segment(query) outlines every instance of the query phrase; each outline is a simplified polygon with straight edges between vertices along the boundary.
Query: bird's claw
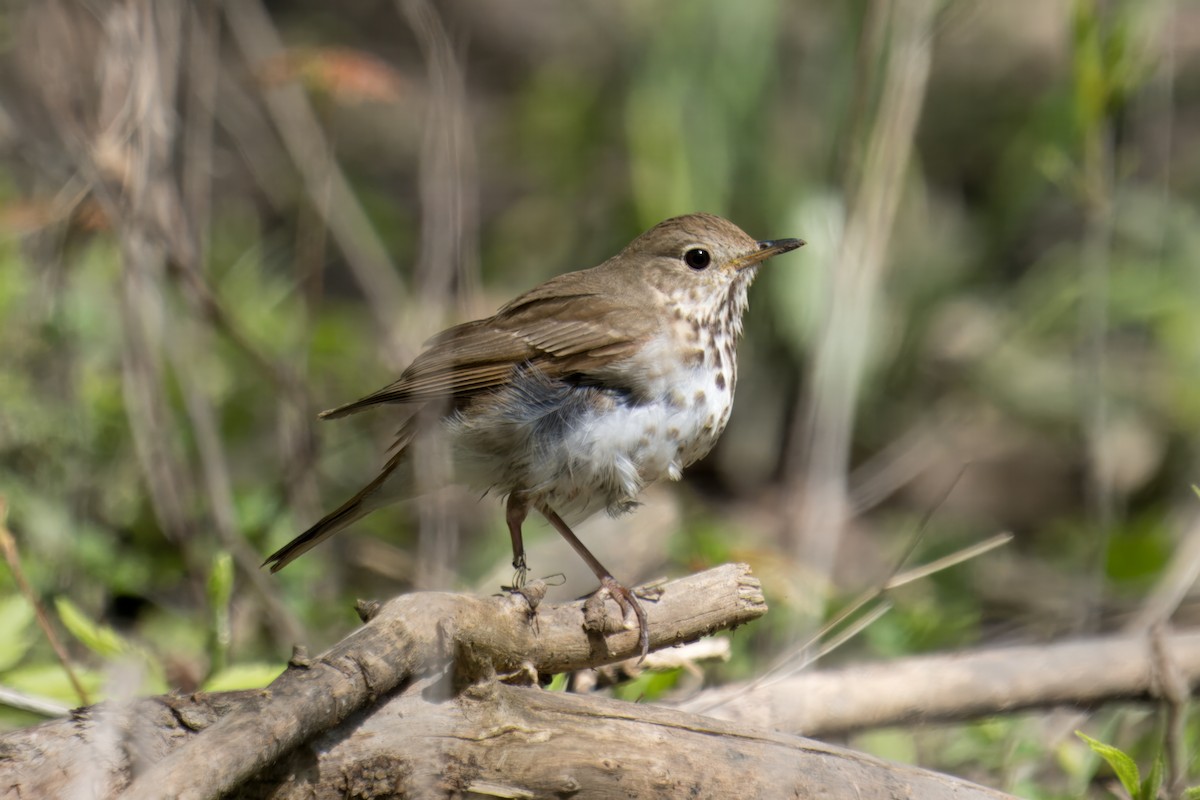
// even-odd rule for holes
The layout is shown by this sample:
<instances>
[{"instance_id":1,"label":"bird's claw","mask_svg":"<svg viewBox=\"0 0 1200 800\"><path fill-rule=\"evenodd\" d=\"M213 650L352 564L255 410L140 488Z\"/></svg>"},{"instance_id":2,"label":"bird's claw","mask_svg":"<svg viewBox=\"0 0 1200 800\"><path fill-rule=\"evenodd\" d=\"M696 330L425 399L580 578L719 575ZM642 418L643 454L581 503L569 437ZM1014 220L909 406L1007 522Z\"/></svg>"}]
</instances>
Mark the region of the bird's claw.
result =
<instances>
[{"instance_id":1,"label":"bird's claw","mask_svg":"<svg viewBox=\"0 0 1200 800\"><path fill-rule=\"evenodd\" d=\"M525 586L527 580L528 568L523 556L514 560L513 565L515 571L512 580L512 587L516 589L520 589Z\"/></svg>"},{"instance_id":2,"label":"bird's claw","mask_svg":"<svg viewBox=\"0 0 1200 800\"><path fill-rule=\"evenodd\" d=\"M634 593L610 576L601 579L601 586L615 601L621 609L624 618L628 618L631 611L636 618L639 631L639 648L640 652L639 663L649 654L649 630L647 617L644 609Z\"/></svg>"}]
</instances>

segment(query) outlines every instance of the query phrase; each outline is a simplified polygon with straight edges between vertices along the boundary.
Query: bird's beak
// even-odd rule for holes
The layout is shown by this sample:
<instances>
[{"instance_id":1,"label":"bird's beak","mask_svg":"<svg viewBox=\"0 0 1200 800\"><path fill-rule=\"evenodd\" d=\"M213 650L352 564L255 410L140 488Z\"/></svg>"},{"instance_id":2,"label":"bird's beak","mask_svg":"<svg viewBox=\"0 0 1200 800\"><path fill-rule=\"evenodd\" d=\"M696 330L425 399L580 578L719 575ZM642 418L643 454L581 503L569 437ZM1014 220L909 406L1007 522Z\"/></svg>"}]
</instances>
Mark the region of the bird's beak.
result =
<instances>
[{"instance_id":1,"label":"bird's beak","mask_svg":"<svg viewBox=\"0 0 1200 800\"><path fill-rule=\"evenodd\" d=\"M805 240L791 238L787 239L768 240L757 242L758 249L736 259L733 265L736 270L741 270L758 264L765 260L774 256L794 250L806 244Z\"/></svg>"}]
</instances>

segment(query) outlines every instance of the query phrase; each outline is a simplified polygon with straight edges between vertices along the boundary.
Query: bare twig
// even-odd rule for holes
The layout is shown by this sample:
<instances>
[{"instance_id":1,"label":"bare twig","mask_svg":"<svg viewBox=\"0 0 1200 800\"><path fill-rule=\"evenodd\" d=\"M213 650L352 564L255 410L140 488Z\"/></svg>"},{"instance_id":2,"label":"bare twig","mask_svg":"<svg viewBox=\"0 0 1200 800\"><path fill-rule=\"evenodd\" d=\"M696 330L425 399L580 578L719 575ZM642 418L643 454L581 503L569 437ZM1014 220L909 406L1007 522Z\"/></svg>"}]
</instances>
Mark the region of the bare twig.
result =
<instances>
[{"instance_id":1,"label":"bare twig","mask_svg":"<svg viewBox=\"0 0 1200 800\"><path fill-rule=\"evenodd\" d=\"M1011 541L1011 534L1003 533L978 544L902 573L897 572L885 582L864 592L822 625L814 636L780 656L770 668L744 687L748 690L767 687L804 670L855 637L890 610L891 602L881 600L887 591L926 577L984 554ZM726 703L736 699L737 695L731 695L714 702ZM715 706L695 706L694 710L704 712ZM897 566L897 571L907 557L907 553Z\"/></svg>"},{"instance_id":2,"label":"bare twig","mask_svg":"<svg viewBox=\"0 0 1200 800\"><path fill-rule=\"evenodd\" d=\"M857 515L863 514L880 503L939 459L947 456L947 449L944 445L945 432L938 425L924 422L906 431L898 438L854 469L848 479L850 511Z\"/></svg>"},{"instance_id":3,"label":"bare twig","mask_svg":"<svg viewBox=\"0 0 1200 800\"><path fill-rule=\"evenodd\" d=\"M64 670L81 704L86 705L91 702L88 695L75 673L65 649L55 630L50 623L49 618L43 606L27 580L22 568L18 549L15 539L7 527L6 520L7 509L5 499L0 496L0 550L3 554L19 590L32 607L38 624Z\"/></svg>"},{"instance_id":4,"label":"bare twig","mask_svg":"<svg viewBox=\"0 0 1200 800\"><path fill-rule=\"evenodd\" d=\"M1012 541L1013 533L1005 532L996 535L984 541L920 566L896 575L885 583L884 589L893 589L926 577L987 553Z\"/></svg>"},{"instance_id":5,"label":"bare twig","mask_svg":"<svg viewBox=\"0 0 1200 800\"><path fill-rule=\"evenodd\" d=\"M50 718L65 717L69 714L71 709L67 706L61 703L32 695L6 687L0 686L0 705Z\"/></svg>"}]
</instances>

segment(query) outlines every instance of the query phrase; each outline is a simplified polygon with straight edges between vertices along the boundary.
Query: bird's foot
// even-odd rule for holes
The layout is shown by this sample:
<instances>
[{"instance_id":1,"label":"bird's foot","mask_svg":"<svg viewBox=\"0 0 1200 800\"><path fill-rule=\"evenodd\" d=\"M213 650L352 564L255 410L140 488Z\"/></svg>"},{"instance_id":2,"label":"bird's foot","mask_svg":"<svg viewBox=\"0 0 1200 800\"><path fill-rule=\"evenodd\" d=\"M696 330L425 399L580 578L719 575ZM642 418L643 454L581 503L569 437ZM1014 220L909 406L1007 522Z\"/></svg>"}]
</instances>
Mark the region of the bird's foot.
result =
<instances>
[{"instance_id":1,"label":"bird's foot","mask_svg":"<svg viewBox=\"0 0 1200 800\"><path fill-rule=\"evenodd\" d=\"M513 566L515 571L512 580L512 587L515 589L520 589L524 587L527 579L528 569L524 556L522 556L513 560Z\"/></svg>"},{"instance_id":2,"label":"bird's foot","mask_svg":"<svg viewBox=\"0 0 1200 800\"><path fill-rule=\"evenodd\" d=\"M639 662L646 657L649 651L649 630L647 617L644 609L640 602L633 592L610 576L601 579L602 590L606 591L616 602L621 609L624 618L628 620L631 613L636 619L639 631L639 643L640 655Z\"/></svg>"}]
</instances>

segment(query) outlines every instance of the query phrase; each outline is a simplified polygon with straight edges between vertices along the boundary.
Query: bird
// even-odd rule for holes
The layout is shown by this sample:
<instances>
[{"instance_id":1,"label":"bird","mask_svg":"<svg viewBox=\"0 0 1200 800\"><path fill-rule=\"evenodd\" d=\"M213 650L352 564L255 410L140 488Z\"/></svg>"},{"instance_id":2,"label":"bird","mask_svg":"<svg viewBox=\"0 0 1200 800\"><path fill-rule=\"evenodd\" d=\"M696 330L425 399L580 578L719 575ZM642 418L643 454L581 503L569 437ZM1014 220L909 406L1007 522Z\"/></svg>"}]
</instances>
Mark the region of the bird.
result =
<instances>
[{"instance_id":1,"label":"bird","mask_svg":"<svg viewBox=\"0 0 1200 800\"><path fill-rule=\"evenodd\" d=\"M709 453L730 420L737 374L736 345L741 336L751 283L765 260L805 245L796 238L756 240L725 218L705 212L669 218L639 235L614 256L593 268L558 275L514 299L488 318L458 324L432 337L397 380L362 398L320 413L321 419L337 419L382 405L406 406L411 412L397 434L393 453L377 476L356 494L266 559L272 573L374 510L414 495L414 440L428 432L447 437L456 482L503 497L513 553L514 586L522 586L528 570L521 527L532 510L541 514L582 558L631 624L636 617L642 656L649 651L649 632L645 612L637 598L594 557L570 526L602 510L615 517L633 511L644 488L662 479L679 480L684 469Z\"/></svg>"}]
</instances>

